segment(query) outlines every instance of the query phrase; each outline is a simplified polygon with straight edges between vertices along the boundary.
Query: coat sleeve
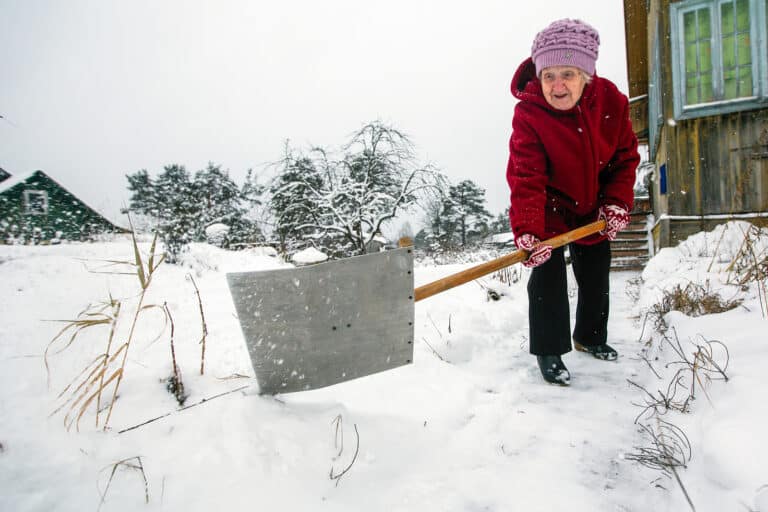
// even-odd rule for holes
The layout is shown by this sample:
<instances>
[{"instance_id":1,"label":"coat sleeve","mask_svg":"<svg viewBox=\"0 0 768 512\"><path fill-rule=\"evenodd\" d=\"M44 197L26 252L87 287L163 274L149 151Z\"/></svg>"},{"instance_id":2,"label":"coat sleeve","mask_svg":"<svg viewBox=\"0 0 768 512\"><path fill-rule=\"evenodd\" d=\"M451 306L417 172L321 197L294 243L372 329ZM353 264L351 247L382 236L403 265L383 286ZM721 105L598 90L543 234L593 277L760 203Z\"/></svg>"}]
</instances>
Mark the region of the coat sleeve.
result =
<instances>
[{"instance_id":1,"label":"coat sleeve","mask_svg":"<svg viewBox=\"0 0 768 512\"><path fill-rule=\"evenodd\" d=\"M634 187L636 171L640 161L638 150L638 141L633 131L629 113L629 105L626 97L621 93L620 98L622 127L618 140L617 149L605 169L601 174L600 203L604 205L611 204L620 206L628 211L632 210L634 199Z\"/></svg>"},{"instance_id":2,"label":"coat sleeve","mask_svg":"<svg viewBox=\"0 0 768 512\"><path fill-rule=\"evenodd\" d=\"M538 135L527 119L532 113L520 103L516 105L512 125L513 129L510 141L510 153L507 169L507 179L510 189L510 223L513 234L517 237L525 233L531 234L541 239L545 239L545 229L544 208L546 203L547 161L543 145Z\"/></svg>"}]
</instances>

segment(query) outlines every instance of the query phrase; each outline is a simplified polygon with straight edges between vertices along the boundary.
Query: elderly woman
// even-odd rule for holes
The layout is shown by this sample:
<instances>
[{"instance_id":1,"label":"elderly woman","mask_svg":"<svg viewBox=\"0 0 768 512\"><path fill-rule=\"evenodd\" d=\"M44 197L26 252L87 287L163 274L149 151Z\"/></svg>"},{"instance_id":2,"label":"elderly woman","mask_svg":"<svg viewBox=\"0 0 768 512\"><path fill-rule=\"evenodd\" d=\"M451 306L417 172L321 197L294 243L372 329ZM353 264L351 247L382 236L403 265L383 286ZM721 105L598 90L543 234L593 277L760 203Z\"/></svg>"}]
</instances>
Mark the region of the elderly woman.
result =
<instances>
[{"instance_id":1,"label":"elderly woman","mask_svg":"<svg viewBox=\"0 0 768 512\"><path fill-rule=\"evenodd\" d=\"M613 83L595 74L595 62L598 56L599 34L594 28L579 20L563 19L554 22L536 35L531 56L517 68L511 87L513 96L519 100L514 111L507 176L511 192L510 222L517 246L531 253L524 264L532 270L528 283L530 338L530 352L536 356L543 378L552 384L569 385L571 376L560 357L571 350L571 338L575 348L602 360L615 361L618 353L607 343L609 300L610 241L629 223L629 212L632 208L635 172L640 159L628 112L628 99ZM571 336L566 267L563 248L554 249L540 242L599 218L606 219L606 230L570 244L569 249L578 292L574 331Z\"/></svg>"}]
</instances>

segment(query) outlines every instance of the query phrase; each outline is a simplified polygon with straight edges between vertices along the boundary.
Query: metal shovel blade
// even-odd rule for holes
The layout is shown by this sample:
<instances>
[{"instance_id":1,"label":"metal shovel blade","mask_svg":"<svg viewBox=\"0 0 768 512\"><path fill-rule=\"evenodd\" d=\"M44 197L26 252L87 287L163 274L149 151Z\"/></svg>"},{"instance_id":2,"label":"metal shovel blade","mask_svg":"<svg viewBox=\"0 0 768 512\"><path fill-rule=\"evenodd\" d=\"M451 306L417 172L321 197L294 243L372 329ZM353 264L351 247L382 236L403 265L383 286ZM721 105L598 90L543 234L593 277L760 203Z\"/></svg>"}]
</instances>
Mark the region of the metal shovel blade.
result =
<instances>
[{"instance_id":1,"label":"metal shovel blade","mask_svg":"<svg viewBox=\"0 0 768 512\"><path fill-rule=\"evenodd\" d=\"M227 279L259 386L261 394L285 393L320 388L412 363L413 357L414 296L412 248L403 248L304 267L256 272L228 273Z\"/></svg>"}]
</instances>

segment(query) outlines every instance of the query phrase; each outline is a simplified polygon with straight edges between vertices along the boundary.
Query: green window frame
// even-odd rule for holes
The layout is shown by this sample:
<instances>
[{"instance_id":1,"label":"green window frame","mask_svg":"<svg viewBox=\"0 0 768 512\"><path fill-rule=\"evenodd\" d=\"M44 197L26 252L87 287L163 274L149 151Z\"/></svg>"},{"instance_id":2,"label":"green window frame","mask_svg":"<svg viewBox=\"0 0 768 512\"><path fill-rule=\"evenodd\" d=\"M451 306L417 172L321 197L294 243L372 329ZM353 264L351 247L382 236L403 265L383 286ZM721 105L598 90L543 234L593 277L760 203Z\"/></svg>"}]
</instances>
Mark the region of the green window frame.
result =
<instances>
[{"instance_id":1,"label":"green window frame","mask_svg":"<svg viewBox=\"0 0 768 512\"><path fill-rule=\"evenodd\" d=\"M766 41L768 0L689 0L671 4L670 8L675 118L682 119L763 107L768 103L768 73Z\"/></svg>"}]
</instances>

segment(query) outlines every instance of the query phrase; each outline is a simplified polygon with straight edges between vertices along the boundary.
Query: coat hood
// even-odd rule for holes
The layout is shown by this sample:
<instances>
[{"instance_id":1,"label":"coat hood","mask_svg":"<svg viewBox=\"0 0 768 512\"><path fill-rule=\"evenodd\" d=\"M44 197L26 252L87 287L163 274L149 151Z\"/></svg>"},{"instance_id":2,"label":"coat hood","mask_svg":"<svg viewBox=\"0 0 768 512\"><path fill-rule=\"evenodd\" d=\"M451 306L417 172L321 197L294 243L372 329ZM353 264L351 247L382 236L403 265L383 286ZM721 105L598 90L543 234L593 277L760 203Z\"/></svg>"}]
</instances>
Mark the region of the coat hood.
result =
<instances>
[{"instance_id":1,"label":"coat hood","mask_svg":"<svg viewBox=\"0 0 768 512\"><path fill-rule=\"evenodd\" d=\"M513 77L511 85L511 93L516 99L533 103L552 112L562 114L571 112L578 107L568 110L559 110L552 107L546 100L542 92L541 82L536 74L535 67L532 59L528 58L519 65ZM594 94L593 90L593 86L598 76L595 74L591 83L586 86L577 105L585 102Z\"/></svg>"}]
</instances>

